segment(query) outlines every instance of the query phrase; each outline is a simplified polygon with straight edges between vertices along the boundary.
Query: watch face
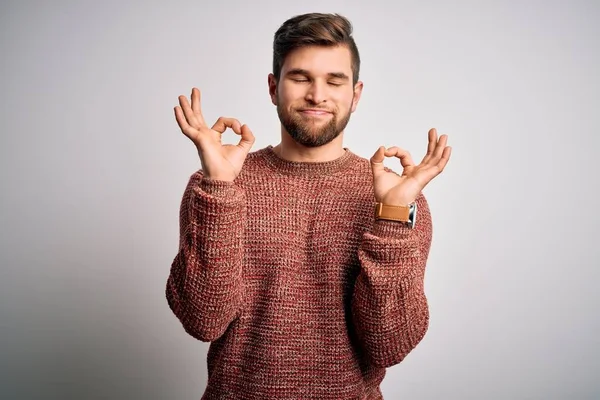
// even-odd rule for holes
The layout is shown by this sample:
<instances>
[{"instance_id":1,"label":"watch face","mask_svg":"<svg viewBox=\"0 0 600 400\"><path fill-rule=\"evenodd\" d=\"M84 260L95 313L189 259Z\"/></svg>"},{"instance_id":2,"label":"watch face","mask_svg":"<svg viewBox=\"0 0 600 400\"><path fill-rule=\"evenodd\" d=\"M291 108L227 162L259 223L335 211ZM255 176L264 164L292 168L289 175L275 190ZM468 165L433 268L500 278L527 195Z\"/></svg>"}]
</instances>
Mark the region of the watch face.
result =
<instances>
[{"instance_id":1,"label":"watch face","mask_svg":"<svg viewBox=\"0 0 600 400\"><path fill-rule=\"evenodd\" d=\"M416 202L412 204L409 211L409 220L411 224L411 228L414 228L416 222L417 206Z\"/></svg>"}]
</instances>

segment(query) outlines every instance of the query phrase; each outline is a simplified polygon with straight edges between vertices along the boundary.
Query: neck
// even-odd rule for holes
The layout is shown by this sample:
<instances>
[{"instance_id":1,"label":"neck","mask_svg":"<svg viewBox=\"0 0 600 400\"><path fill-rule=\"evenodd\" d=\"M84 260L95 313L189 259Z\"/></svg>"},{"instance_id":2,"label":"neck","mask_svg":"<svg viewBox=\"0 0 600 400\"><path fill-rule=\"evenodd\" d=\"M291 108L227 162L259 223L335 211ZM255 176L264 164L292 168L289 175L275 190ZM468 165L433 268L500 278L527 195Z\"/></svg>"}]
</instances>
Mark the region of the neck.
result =
<instances>
[{"instance_id":1,"label":"neck","mask_svg":"<svg viewBox=\"0 0 600 400\"><path fill-rule=\"evenodd\" d=\"M282 132L282 141L272 149L280 158L290 161L297 162L325 162L335 160L344 155L345 151L343 147L343 132L330 142L324 145L317 147L306 147L294 141L286 132Z\"/></svg>"}]
</instances>

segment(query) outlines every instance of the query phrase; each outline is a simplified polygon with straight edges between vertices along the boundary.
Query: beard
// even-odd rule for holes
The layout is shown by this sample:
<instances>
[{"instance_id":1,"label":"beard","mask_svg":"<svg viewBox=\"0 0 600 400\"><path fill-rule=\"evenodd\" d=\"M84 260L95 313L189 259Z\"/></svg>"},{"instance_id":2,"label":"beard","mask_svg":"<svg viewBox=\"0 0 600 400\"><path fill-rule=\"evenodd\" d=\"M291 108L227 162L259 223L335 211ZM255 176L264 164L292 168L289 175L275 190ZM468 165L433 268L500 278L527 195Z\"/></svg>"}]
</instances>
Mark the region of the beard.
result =
<instances>
[{"instance_id":1,"label":"beard","mask_svg":"<svg viewBox=\"0 0 600 400\"><path fill-rule=\"evenodd\" d=\"M329 143L339 136L344 130L348 123L351 115L350 108L346 113L342 115L338 122L338 112L332 112L332 116L328 122L321 126L317 125L315 122L305 118L294 109L289 113L282 105L281 101L277 102L277 112L281 123L285 129L295 142L307 147L317 147L325 145ZM313 106L308 106L305 108L318 108Z\"/></svg>"}]
</instances>

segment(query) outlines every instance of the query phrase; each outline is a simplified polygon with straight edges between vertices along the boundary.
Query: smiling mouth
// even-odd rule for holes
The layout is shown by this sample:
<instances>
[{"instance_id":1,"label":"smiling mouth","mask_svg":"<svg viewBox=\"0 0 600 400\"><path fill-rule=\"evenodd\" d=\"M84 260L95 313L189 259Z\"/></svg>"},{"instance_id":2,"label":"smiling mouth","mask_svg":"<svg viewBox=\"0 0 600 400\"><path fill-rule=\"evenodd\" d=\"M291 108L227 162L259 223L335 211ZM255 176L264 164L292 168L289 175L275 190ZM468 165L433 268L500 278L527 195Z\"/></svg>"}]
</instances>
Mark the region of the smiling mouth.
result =
<instances>
[{"instance_id":1,"label":"smiling mouth","mask_svg":"<svg viewBox=\"0 0 600 400\"><path fill-rule=\"evenodd\" d=\"M306 115L317 116L324 116L332 114L331 112L325 110L319 109L300 109L299 112Z\"/></svg>"}]
</instances>

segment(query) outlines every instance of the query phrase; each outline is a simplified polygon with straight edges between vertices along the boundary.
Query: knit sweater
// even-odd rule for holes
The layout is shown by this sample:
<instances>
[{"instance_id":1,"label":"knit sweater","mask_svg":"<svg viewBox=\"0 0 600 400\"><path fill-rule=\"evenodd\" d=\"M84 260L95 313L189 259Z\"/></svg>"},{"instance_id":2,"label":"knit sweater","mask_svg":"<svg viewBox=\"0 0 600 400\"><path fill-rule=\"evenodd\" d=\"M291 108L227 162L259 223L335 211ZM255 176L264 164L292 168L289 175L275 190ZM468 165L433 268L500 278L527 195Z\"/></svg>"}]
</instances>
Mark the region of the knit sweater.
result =
<instances>
[{"instance_id":1,"label":"knit sweater","mask_svg":"<svg viewBox=\"0 0 600 400\"><path fill-rule=\"evenodd\" d=\"M325 162L293 162L282 159L269 146L249 154L238 177L232 183L204 178L200 169L191 176L184 193L180 210L180 239L178 252L171 266L166 289L168 304L188 334L202 341L211 342L208 352L208 383L202 399L336 399L383 399L379 386L385 374L385 368L401 362L422 339L428 329L429 311L424 289L424 273L431 242L432 229L429 208L422 192L417 199L418 213L414 229L402 222L375 220L373 181L370 162L347 149L341 158Z\"/></svg>"}]
</instances>

